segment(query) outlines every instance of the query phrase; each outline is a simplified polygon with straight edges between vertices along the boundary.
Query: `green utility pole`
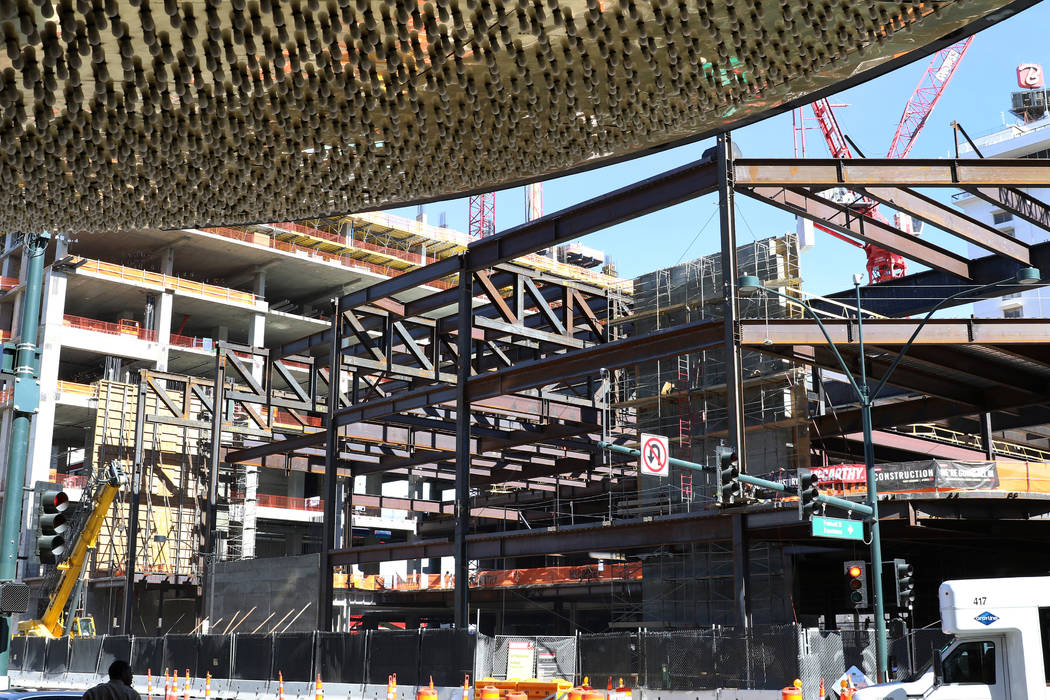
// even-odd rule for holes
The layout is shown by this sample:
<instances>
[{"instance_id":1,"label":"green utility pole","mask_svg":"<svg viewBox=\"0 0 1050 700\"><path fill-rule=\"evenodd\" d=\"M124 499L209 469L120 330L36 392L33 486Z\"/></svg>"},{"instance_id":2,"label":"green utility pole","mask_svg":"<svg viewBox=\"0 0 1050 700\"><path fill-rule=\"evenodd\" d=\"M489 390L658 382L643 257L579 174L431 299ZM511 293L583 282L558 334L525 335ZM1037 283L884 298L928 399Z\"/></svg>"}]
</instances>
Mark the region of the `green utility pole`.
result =
<instances>
[{"instance_id":1,"label":"green utility pole","mask_svg":"<svg viewBox=\"0 0 1050 700\"><path fill-rule=\"evenodd\" d=\"M877 677L879 684L888 681L888 646L882 578L882 552L878 508L878 499L875 473L871 410L872 406L896 368L933 314L950 300L970 295L977 299L983 293L997 287L1019 285L1023 287L1041 282L1041 271L1032 267L1019 267L1014 277L974 288L961 290L938 301L926 314L892 362L873 391L868 387L860 289L861 279L859 275L854 277L860 361L860 382L856 380L837 349L816 311L804 301L763 285L759 278L753 275L743 276L737 286L744 295L764 290L802 307L815 321L844 374L857 396L860 406L862 421L867 489L866 502L871 534L870 550L873 591L873 606L876 625Z\"/></svg>"},{"instance_id":2,"label":"green utility pole","mask_svg":"<svg viewBox=\"0 0 1050 700\"><path fill-rule=\"evenodd\" d=\"M42 283L45 252L51 235L45 232L40 234L25 234L24 253L28 260L28 270L23 291L20 338L17 344L5 343L3 355L3 374L13 377L13 395L12 404L14 415L10 437L0 536L0 581L16 579L17 571L17 555L22 523L23 496L31 421L38 408L40 394L39 379L40 356L37 345L42 295ZM0 656L0 686L9 687L8 671L10 638L10 616L1 616L0 621L0 643L4 644Z\"/></svg>"}]
</instances>

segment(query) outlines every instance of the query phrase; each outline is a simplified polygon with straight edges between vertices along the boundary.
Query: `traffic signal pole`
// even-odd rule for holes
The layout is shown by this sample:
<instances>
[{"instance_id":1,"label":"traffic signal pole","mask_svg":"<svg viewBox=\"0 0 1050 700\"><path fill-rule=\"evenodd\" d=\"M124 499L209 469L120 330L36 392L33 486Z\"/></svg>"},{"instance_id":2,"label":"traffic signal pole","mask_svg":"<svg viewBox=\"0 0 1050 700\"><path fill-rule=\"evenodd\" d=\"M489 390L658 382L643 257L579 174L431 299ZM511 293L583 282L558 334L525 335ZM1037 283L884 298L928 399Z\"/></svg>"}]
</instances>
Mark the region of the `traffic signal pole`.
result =
<instances>
[{"instance_id":1,"label":"traffic signal pole","mask_svg":"<svg viewBox=\"0 0 1050 700\"><path fill-rule=\"evenodd\" d=\"M24 253L28 259L27 274L23 295L20 338L15 348L13 375L14 386L12 403L14 415L10 437L0 535L0 580L14 580L17 574L17 556L22 523L23 495L32 416L36 413L39 401L39 356L37 344L39 325L44 257L51 234L25 234ZM10 683L8 675L10 635L10 616L0 616L0 641L4 647L0 654L0 688L7 689Z\"/></svg>"},{"instance_id":2,"label":"traffic signal pole","mask_svg":"<svg viewBox=\"0 0 1050 700\"><path fill-rule=\"evenodd\" d=\"M867 381L865 348L863 333L863 315L861 304L860 281L855 279L856 309L860 355L860 380L859 387L862 421L867 494L867 505L871 508L870 533L870 552L873 575L872 587L876 637L877 681L883 683L888 681L888 648L883 579L883 568L877 488L875 471L871 413L872 401Z\"/></svg>"},{"instance_id":3,"label":"traffic signal pole","mask_svg":"<svg viewBox=\"0 0 1050 700\"><path fill-rule=\"evenodd\" d=\"M867 505L823 494L818 494L814 501L868 516L872 514L871 508ZM781 493L794 494L795 489L784 484L745 474L739 474L735 478L742 483ZM716 473L719 468L674 458L668 458L668 463L682 468L711 473ZM641 456L641 451L602 441L598 441L597 446L621 454L637 457Z\"/></svg>"}]
</instances>

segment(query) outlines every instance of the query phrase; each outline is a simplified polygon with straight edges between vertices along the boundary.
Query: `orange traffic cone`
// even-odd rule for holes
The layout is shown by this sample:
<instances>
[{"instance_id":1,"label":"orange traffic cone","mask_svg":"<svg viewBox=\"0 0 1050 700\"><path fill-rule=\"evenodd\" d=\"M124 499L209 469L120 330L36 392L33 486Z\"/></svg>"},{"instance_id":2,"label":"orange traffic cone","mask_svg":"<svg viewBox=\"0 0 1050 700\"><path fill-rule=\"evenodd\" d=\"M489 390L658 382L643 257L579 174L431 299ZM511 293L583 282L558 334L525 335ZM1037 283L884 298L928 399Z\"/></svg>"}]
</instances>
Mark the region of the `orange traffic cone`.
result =
<instances>
[{"instance_id":1,"label":"orange traffic cone","mask_svg":"<svg viewBox=\"0 0 1050 700\"><path fill-rule=\"evenodd\" d=\"M278 700L285 700L284 686L283 679L283 673L279 670L278 677Z\"/></svg>"},{"instance_id":2,"label":"orange traffic cone","mask_svg":"<svg viewBox=\"0 0 1050 700\"><path fill-rule=\"evenodd\" d=\"M172 681L170 687L170 693L167 693L166 700L176 700L176 698L178 687L178 674L177 669L173 669Z\"/></svg>"},{"instance_id":3,"label":"orange traffic cone","mask_svg":"<svg viewBox=\"0 0 1050 700\"><path fill-rule=\"evenodd\" d=\"M826 694L825 681L823 677L819 678L818 697L823 700Z\"/></svg>"},{"instance_id":4,"label":"orange traffic cone","mask_svg":"<svg viewBox=\"0 0 1050 700\"><path fill-rule=\"evenodd\" d=\"M149 667L147 670L147 694L148 700L152 700L152 681L151 670Z\"/></svg>"},{"instance_id":5,"label":"orange traffic cone","mask_svg":"<svg viewBox=\"0 0 1050 700\"><path fill-rule=\"evenodd\" d=\"M470 687L469 674L466 674L464 680L462 695L462 700L470 700Z\"/></svg>"},{"instance_id":6,"label":"orange traffic cone","mask_svg":"<svg viewBox=\"0 0 1050 700\"><path fill-rule=\"evenodd\" d=\"M206 674L204 695L205 699L210 698L211 684L211 675L210 670L206 672Z\"/></svg>"},{"instance_id":7,"label":"orange traffic cone","mask_svg":"<svg viewBox=\"0 0 1050 700\"><path fill-rule=\"evenodd\" d=\"M184 689L183 700L189 700L190 697L191 687L190 671L187 667L185 674L184 685L183 691Z\"/></svg>"},{"instance_id":8,"label":"orange traffic cone","mask_svg":"<svg viewBox=\"0 0 1050 700\"><path fill-rule=\"evenodd\" d=\"M320 673L317 674L315 689L315 700L323 700L324 694L323 690L323 686Z\"/></svg>"}]
</instances>

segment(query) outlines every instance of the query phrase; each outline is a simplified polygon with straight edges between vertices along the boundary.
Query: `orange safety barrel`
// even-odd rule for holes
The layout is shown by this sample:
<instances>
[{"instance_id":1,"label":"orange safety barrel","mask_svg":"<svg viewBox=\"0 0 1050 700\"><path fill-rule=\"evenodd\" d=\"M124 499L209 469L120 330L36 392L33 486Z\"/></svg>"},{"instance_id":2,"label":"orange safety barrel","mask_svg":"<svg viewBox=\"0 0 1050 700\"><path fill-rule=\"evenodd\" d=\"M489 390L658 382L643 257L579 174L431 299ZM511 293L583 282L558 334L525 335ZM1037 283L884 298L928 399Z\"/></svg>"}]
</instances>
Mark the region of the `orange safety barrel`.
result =
<instances>
[{"instance_id":1,"label":"orange safety barrel","mask_svg":"<svg viewBox=\"0 0 1050 700\"><path fill-rule=\"evenodd\" d=\"M794 686L789 686L782 689L781 694L782 700L802 700L802 693L801 688Z\"/></svg>"},{"instance_id":2,"label":"orange safety barrel","mask_svg":"<svg viewBox=\"0 0 1050 700\"><path fill-rule=\"evenodd\" d=\"M589 689L584 692L582 700L604 700L604 695L602 691L593 689Z\"/></svg>"},{"instance_id":3,"label":"orange safety barrel","mask_svg":"<svg viewBox=\"0 0 1050 700\"><path fill-rule=\"evenodd\" d=\"M582 700L583 694L585 692L583 686L578 686L569 690L567 700Z\"/></svg>"},{"instance_id":4,"label":"orange safety barrel","mask_svg":"<svg viewBox=\"0 0 1050 700\"><path fill-rule=\"evenodd\" d=\"M528 700L528 695L522 691L516 690L514 691L510 691L505 695L505 700Z\"/></svg>"},{"instance_id":5,"label":"orange safety barrel","mask_svg":"<svg viewBox=\"0 0 1050 700\"><path fill-rule=\"evenodd\" d=\"M481 688L480 700L500 700L500 695L499 690L497 687L490 685L486 685Z\"/></svg>"},{"instance_id":6,"label":"orange safety barrel","mask_svg":"<svg viewBox=\"0 0 1050 700\"><path fill-rule=\"evenodd\" d=\"M437 700L438 695L434 687L432 677L429 686L420 687L417 692L417 700Z\"/></svg>"}]
</instances>

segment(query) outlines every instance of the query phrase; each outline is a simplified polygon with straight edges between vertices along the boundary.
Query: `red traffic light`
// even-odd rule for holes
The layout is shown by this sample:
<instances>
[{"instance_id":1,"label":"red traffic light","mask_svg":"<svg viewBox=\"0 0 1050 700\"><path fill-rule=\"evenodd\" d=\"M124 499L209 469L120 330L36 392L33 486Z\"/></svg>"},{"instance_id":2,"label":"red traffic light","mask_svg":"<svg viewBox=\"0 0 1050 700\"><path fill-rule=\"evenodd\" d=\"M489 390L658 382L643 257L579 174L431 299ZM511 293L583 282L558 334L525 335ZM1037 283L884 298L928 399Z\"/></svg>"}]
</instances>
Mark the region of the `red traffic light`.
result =
<instances>
[{"instance_id":1,"label":"red traffic light","mask_svg":"<svg viewBox=\"0 0 1050 700\"><path fill-rule=\"evenodd\" d=\"M852 578L856 579L862 576L863 572L862 568L858 566L852 566L847 570L847 574Z\"/></svg>"}]
</instances>

